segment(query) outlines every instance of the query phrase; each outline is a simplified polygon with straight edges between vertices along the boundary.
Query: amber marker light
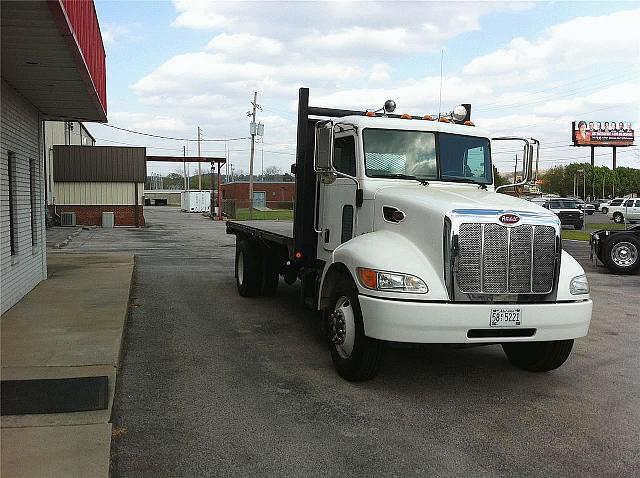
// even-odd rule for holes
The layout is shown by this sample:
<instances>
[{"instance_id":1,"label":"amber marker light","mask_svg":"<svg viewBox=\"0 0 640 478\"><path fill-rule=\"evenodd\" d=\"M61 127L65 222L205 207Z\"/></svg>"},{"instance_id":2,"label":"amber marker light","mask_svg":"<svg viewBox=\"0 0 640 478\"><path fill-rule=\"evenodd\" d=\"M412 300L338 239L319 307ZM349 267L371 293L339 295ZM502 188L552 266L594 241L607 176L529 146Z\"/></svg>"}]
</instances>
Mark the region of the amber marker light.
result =
<instances>
[{"instance_id":1,"label":"amber marker light","mask_svg":"<svg viewBox=\"0 0 640 478\"><path fill-rule=\"evenodd\" d=\"M437 121L445 123L450 123L450 119L446 117L442 117Z\"/></svg>"},{"instance_id":2,"label":"amber marker light","mask_svg":"<svg viewBox=\"0 0 640 478\"><path fill-rule=\"evenodd\" d=\"M430 115L424 115L422 119L428 121L432 121L435 119Z\"/></svg>"},{"instance_id":3,"label":"amber marker light","mask_svg":"<svg viewBox=\"0 0 640 478\"><path fill-rule=\"evenodd\" d=\"M373 270L365 268L358 268L359 277L363 285L368 288L373 289L377 289L377 272Z\"/></svg>"},{"instance_id":4,"label":"amber marker light","mask_svg":"<svg viewBox=\"0 0 640 478\"><path fill-rule=\"evenodd\" d=\"M401 117L401 119L412 119L410 114L402 114Z\"/></svg>"},{"instance_id":5,"label":"amber marker light","mask_svg":"<svg viewBox=\"0 0 640 478\"><path fill-rule=\"evenodd\" d=\"M371 111L368 111L364 114L368 117L374 117L376 116L375 112Z\"/></svg>"},{"instance_id":6,"label":"amber marker light","mask_svg":"<svg viewBox=\"0 0 640 478\"><path fill-rule=\"evenodd\" d=\"M472 121L468 120L464 122L464 125L471 126L475 126L475 125Z\"/></svg>"}]
</instances>

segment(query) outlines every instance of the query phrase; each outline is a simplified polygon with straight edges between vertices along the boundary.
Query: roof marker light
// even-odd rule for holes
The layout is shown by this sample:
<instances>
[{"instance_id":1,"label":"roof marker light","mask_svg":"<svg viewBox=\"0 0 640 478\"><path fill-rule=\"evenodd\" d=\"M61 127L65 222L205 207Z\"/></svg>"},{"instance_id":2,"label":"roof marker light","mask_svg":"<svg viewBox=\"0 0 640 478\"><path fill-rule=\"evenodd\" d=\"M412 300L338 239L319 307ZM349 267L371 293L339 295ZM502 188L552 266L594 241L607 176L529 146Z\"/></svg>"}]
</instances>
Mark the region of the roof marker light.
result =
<instances>
[{"instance_id":1,"label":"roof marker light","mask_svg":"<svg viewBox=\"0 0 640 478\"><path fill-rule=\"evenodd\" d=\"M376 115L374 111L367 111L365 114L365 116L370 117L375 117Z\"/></svg>"},{"instance_id":2,"label":"roof marker light","mask_svg":"<svg viewBox=\"0 0 640 478\"><path fill-rule=\"evenodd\" d=\"M474 122L473 122L469 120L468 120L464 122L464 125L471 126L475 126Z\"/></svg>"},{"instance_id":3,"label":"roof marker light","mask_svg":"<svg viewBox=\"0 0 640 478\"><path fill-rule=\"evenodd\" d=\"M401 119L412 119L411 115L406 113L401 115Z\"/></svg>"},{"instance_id":4,"label":"roof marker light","mask_svg":"<svg viewBox=\"0 0 640 478\"><path fill-rule=\"evenodd\" d=\"M427 114L428 115L424 115L422 119L425 120L429 121L433 121L435 119L432 116Z\"/></svg>"},{"instance_id":5,"label":"roof marker light","mask_svg":"<svg viewBox=\"0 0 640 478\"><path fill-rule=\"evenodd\" d=\"M467 116L467 111L466 107L462 105L458 105L453 109L452 116L453 120L457 122L462 122Z\"/></svg>"},{"instance_id":6,"label":"roof marker light","mask_svg":"<svg viewBox=\"0 0 640 478\"><path fill-rule=\"evenodd\" d=\"M445 123L450 123L450 119L447 117L442 117L437 121Z\"/></svg>"}]
</instances>

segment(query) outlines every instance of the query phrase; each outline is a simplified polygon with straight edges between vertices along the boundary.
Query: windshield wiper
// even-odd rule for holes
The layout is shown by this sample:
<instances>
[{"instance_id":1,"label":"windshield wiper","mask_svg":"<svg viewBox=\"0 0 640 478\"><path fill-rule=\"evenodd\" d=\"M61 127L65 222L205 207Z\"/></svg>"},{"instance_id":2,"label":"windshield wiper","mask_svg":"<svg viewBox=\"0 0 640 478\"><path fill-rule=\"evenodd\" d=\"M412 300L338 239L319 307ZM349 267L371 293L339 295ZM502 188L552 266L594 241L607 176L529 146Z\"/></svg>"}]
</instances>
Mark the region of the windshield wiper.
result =
<instances>
[{"instance_id":1,"label":"windshield wiper","mask_svg":"<svg viewBox=\"0 0 640 478\"><path fill-rule=\"evenodd\" d=\"M468 178L454 177L442 177L443 182L444 181L459 182L465 183L476 184L480 186L485 186L486 188L486 183L481 183L472 179Z\"/></svg>"},{"instance_id":2,"label":"windshield wiper","mask_svg":"<svg viewBox=\"0 0 640 478\"><path fill-rule=\"evenodd\" d=\"M395 173L391 174L373 174L369 177L380 178L385 178L402 179L415 180L419 182L423 185L427 185L429 184L427 180L423 178L419 178L415 176L401 173Z\"/></svg>"}]
</instances>

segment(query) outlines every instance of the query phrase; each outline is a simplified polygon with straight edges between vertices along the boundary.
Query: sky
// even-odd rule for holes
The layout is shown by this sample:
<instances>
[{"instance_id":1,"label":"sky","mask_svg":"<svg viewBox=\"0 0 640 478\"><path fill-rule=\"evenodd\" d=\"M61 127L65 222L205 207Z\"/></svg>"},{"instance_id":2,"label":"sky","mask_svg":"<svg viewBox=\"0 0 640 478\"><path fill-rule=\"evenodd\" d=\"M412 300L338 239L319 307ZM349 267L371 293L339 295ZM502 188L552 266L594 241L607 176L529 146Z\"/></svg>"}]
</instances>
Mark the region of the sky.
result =
<instances>
[{"instance_id":1,"label":"sky","mask_svg":"<svg viewBox=\"0 0 640 478\"><path fill-rule=\"evenodd\" d=\"M254 91L258 91L258 122L265 124L263 143L256 147L255 172L272 165L288 171L295 158L297 95L301 86L310 88L310 105L359 110L380 108L387 98L397 101L397 112L419 115L451 111L456 104L471 103L473 121L494 136L513 135L531 137L541 140L540 167L546 169L559 164L590 161L590 148L571 147L571 122L575 120L633 122L637 131L640 123L640 2L349 2L213 2L190 0L130 2L95 0L107 56L108 125L174 138L196 139L198 126L202 127L202 156L227 156L235 171L249 172L250 144L248 138L250 120L247 116ZM162 139L130 133L90 122L87 126L99 144L145 146L149 155L182 155L184 145L191 156L197 156L197 142ZM516 146L494 147L494 162L500 171L513 171ZM640 168L640 147L618 148L618 165ZM183 169L179 163L148 163L148 171L165 174ZM611 165L611 148L595 148L596 165Z\"/></svg>"}]
</instances>

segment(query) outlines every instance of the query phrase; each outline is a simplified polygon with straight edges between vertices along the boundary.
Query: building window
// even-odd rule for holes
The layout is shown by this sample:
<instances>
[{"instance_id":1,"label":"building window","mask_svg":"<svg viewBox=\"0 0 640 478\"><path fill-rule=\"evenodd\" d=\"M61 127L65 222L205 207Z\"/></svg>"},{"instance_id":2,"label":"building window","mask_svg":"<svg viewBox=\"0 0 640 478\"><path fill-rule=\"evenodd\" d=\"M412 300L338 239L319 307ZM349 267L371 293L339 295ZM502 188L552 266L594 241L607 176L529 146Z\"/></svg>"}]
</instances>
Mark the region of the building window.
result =
<instances>
[{"instance_id":1,"label":"building window","mask_svg":"<svg viewBox=\"0 0 640 478\"><path fill-rule=\"evenodd\" d=\"M32 246L36 245L38 240L37 227L38 206L37 189L37 165L35 159L30 159L29 164L29 183L30 187L29 191L30 197L30 215L31 237Z\"/></svg>"},{"instance_id":2,"label":"building window","mask_svg":"<svg viewBox=\"0 0 640 478\"><path fill-rule=\"evenodd\" d=\"M10 252L12 256L17 254L17 228L15 188L16 188L15 179L16 174L15 167L15 153L10 151L8 153L8 176L9 210L10 248Z\"/></svg>"}]
</instances>

